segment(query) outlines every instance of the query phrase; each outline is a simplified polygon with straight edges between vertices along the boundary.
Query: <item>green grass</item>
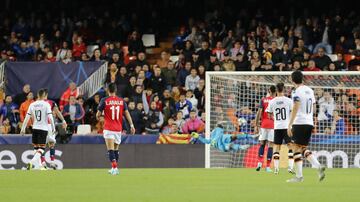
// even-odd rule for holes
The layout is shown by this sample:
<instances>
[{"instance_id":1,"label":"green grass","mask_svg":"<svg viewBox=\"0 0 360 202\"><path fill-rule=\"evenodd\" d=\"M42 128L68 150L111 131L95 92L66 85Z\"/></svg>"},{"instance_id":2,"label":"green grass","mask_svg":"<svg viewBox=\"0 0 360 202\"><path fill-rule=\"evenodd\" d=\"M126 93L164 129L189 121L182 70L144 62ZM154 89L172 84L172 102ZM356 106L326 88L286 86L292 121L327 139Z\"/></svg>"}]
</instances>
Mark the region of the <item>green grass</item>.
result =
<instances>
[{"instance_id":1,"label":"green grass","mask_svg":"<svg viewBox=\"0 0 360 202\"><path fill-rule=\"evenodd\" d=\"M83 169L73 170L69 169L56 171L0 171L0 201L7 202L37 202L41 201L60 202L76 201L93 202L105 202L110 201L133 202L162 201L167 202L202 201L231 202L235 201L248 202L293 202L297 201L302 202L345 202L360 201L360 169L328 169L326 180L320 184L317 180L316 170L310 169L304 169L305 182L297 184L289 184L284 181L292 176L284 170L277 176L271 173L257 172L252 169L122 169L119 176L110 176L105 169Z\"/></svg>"}]
</instances>

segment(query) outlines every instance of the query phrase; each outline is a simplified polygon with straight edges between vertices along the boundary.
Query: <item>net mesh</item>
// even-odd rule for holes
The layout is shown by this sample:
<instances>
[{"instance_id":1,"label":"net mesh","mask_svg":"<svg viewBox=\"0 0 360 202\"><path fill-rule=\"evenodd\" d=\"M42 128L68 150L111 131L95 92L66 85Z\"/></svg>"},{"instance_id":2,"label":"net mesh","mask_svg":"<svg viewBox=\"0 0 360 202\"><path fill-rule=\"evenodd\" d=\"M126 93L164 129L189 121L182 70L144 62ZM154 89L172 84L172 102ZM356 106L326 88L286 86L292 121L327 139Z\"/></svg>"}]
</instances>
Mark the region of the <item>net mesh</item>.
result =
<instances>
[{"instance_id":1,"label":"net mesh","mask_svg":"<svg viewBox=\"0 0 360 202\"><path fill-rule=\"evenodd\" d=\"M311 139L310 148L320 161L322 163L328 167L359 167L360 159L360 74L356 73L344 75L340 74L325 75L313 75L309 72L305 76L305 84L314 89L317 104L316 111L314 115L315 125L315 129ZM252 134L254 133L255 119L261 98L267 95L267 90L270 86L280 82L285 83L286 89L286 95L290 96L293 89L290 76L291 72L285 75L259 75L243 75L239 74L225 75L220 73L210 74L210 120L210 131L215 127L217 123L222 123L226 133L238 133L242 132ZM258 139L249 138L239 143L252 145L249 149L236 152L222 152L210 147L209 155L210 167L247 167L251 168L257 166ZM287 147L283 145L281 153L281 167L287 166ZM306 162L304 166L310 166Z\"/></svg>"}]
</instances>

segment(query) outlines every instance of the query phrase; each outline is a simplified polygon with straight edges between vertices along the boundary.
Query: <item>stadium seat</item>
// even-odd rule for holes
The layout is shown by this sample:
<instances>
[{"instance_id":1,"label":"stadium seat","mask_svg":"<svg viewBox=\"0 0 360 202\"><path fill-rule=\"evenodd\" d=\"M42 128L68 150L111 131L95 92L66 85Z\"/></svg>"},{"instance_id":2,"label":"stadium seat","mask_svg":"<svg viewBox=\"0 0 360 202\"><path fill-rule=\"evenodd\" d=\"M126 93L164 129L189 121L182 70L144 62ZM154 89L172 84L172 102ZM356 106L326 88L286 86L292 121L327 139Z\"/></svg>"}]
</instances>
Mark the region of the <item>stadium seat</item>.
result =
<instances>
[{"instance_id":1,"label":"stadium seat","mask_svg":"<svg viewBox=\"0 0 360 202\"><path fill-rule=\"evenodd\" d=\"M142 36L142 40L145 47L151 47L155 46L155 35L153 34L143 34Z\"/></svg>"},{"instance_id":2,"label":"stadium seat","mask_svg":"<svg viewBox=\"0 0 360 202\"><path fill-rule=\"evenodd\" d=\"M77 128L77 134L86 135L86 134L90 134L91 132L91 126L88 124L81 124L83 125L79 125Z\"/></svg>"}]
</instances>

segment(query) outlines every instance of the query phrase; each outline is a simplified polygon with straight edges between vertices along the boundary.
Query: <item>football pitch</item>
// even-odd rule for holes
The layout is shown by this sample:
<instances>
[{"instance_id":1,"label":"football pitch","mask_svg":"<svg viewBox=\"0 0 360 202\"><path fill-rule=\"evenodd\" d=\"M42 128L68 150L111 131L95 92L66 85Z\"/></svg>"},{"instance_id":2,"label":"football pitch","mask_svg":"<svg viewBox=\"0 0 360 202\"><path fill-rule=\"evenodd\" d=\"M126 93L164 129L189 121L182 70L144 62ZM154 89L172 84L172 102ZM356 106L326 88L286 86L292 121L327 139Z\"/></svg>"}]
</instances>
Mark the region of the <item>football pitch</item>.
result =
<instances>
[{"instance_id":1,"label":"football pitch","mask_svg":"<svg viewBox=\"0 0 360 202\"><path fill-rule=\"evenodd\" d=\"M10 171L0 171L0 201L7 202L36 202L40 201L63 202L73 201L80 202L105 202L109 201L134 202L160 201L169 202L201 201L208 202L231 202L235 201L250 202L281 202L285 201L294 202L329 202L333 201L346 202L360 201L360 169L327 169L327 178L322 183L318 182L316 170L312 169L304 169L305 182L297 184L289 184L284 181L292 176L284 170L277 176L272 173L258 172L252 169L121 169L119 176L110 176L105 169L68 169L55 171L26 171L22 170Z\"/></svg>"}]
</instances>

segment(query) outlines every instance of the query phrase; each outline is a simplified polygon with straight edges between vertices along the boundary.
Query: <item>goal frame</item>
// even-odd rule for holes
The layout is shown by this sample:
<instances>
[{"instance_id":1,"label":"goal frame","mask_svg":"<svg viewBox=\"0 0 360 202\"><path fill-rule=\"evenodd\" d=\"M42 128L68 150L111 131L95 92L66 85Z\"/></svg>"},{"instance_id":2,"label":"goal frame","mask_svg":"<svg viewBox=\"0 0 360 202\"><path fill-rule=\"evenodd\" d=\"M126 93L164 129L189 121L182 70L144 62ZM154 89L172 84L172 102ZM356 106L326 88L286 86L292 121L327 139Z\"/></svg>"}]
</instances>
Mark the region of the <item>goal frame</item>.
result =
<instances>
[{"instance_id":1,"label":"goal frame","mask_svg":"<svg viewBox=\"0 0 360 202\"><path fill-rule=\"evenodd\" d=\"M237 76L235 75L244 76L273 76L271 75L278 76L290 76L293 71L278 71L256 72L251 72L229 71L210 71L212 72L207 71L205 75L206 82L205 85L205 112L206 116L205 129L205 137L210 139L210 132L211 134L210 125L210 120L211 111L210 113L211 105L211 88L210 90L211 85L210 81L212 76ZM305 71L301 72L305 75L318 76L333 76L360 75L360 71L326 71L308 72ZM210 168L210 145L205 143L205 168Z\"/></svg>"}]
</instances>

